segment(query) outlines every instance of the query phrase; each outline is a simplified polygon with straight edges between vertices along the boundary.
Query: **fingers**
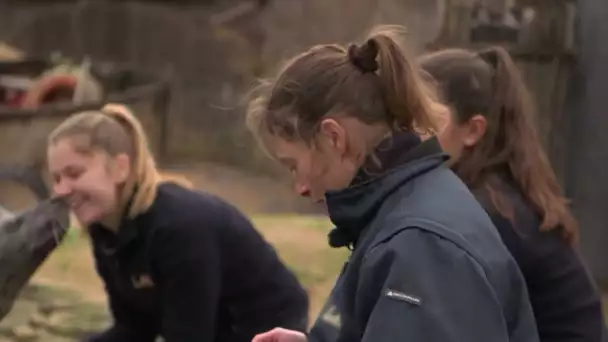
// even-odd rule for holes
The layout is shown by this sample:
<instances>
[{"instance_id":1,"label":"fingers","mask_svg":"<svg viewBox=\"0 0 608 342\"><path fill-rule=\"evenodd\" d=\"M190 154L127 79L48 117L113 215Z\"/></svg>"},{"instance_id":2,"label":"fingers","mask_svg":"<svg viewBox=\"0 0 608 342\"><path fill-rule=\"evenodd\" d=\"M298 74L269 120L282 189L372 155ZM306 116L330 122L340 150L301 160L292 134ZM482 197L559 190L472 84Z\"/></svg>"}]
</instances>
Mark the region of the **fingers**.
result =
<instances>
[{"instance_id":1,"label":"fingers","mask_svg":"<svg viewBox=\"0 0 608 342\"><path fill-rule=\"evenodd\" d=\"M282 336L283 337L288 334L289 330L281 328L275 328L265 333L264 333L256 335L252 340L252 342L283 342Z\"/></svg>"},{"instance_id":2,"label":"fingers","mask_svg":"<svg viewBox=\"0 0 608 342\"><path fill-rule=\"evenodd\" d=\"M252 342L278 342L277 338L276 337L276 330L281 328L276 328L274 329L269 331L261 334L256 335L252 340Z\"/></svg>"}]
</instances>

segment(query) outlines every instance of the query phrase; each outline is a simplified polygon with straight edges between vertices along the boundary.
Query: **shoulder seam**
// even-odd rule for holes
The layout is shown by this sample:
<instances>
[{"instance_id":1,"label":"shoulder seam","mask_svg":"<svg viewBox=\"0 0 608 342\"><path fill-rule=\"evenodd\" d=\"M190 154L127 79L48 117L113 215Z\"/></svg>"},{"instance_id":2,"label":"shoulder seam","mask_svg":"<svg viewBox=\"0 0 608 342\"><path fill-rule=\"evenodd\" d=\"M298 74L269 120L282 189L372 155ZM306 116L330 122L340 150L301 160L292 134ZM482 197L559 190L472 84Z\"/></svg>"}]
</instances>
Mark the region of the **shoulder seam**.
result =
<instances>
[{"instance_id":1,"label":"shoulder seam","mask_svg":"<svg viewBox=\"0 0 608 342\"><path fill-rule=\"evenodd\" d=\"M396 229L393 233L371 245L369 249L370 252L380 246L385 244L395 236L404 231L415 229L445 239L469 256L477 263L481 266L484 271L489 267L480 255L479 256L468 242L449 231L445 226L438 222L422 218L411 217L404 220L402 224L402 228ZM429 227L429 225L436 228L436 229Z\"/></svg>"}]
</instances>

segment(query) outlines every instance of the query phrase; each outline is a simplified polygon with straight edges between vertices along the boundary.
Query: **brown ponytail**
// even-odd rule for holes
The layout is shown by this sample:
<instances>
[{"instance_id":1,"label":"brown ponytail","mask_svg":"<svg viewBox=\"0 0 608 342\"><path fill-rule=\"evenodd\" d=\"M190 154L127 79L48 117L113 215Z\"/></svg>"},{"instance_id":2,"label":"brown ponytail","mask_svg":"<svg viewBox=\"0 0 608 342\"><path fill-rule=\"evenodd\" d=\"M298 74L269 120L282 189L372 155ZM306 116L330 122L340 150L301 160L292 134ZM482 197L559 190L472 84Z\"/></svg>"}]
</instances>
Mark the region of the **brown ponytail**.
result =
<instances>
[{"instance_id":1,"label":"brown ponytail","mask_svg":"<svg viewBox=\"0 0 608 342\"><path fill-rule=\"evenodd\" d=\"M315 46L288 61L275 78L262 82L251 94L252 98L249 102L247 120L249 127L264 146L266 136L278 136L289 141L298 140L311 142L316 132L317 125L323 118L336 114L354 117L366 124L385 124L389 129L424 133L437 131L437 119L445 112L445 107L438 102L433 91L421 77L419 68L415 65L398 43L398 37L405 29L398 26L379 26L362 45L352 45L348 48L333 44Z\"/></svg>"},{"instance_id":2,"label":"brown ponytail","mask_svg":"<svg viewBox=\"0 0 608 342\"><path fill-rule=\"evenodd\" d=\"M437 129L437 110L441 106L435 97L435 93L430 88L420 77L419 68L413 64L413 60L408 58L405 51L398 43L398 36L399 30L392 27L383 27L372 33L366 45L376 47L378 55L377 59L379 68L378 73L383 90L384 100L390 113L395 116L398 126L405 130L423 133L435 133Z\"/></svg>"},{"instance_id":3,"label":"brown ponytail","mask_svg":"<svg viewBox=\"0 0 608 342\"><path fill-rule=\"evenodd\" d=\"M464 152L454 167L458 175L470 186L484 185L494 190L493 196L496 208L505 216L509 218L509 207L491 183L493 178L499 174L506 175L515 182L542 218L541 230L561 229L565 240L573 244L578 238L578 225L571 212L540 141L535 124L535 107L521 74L507 51L499 46L482 50L477 53L458 49L444 50L421 57L421 66L440 83L445 102L453 109L453 114L457 123L467 123L474 115L483 115L487 122L486 132L477 144Z\"/></svg>"}]
</instances>

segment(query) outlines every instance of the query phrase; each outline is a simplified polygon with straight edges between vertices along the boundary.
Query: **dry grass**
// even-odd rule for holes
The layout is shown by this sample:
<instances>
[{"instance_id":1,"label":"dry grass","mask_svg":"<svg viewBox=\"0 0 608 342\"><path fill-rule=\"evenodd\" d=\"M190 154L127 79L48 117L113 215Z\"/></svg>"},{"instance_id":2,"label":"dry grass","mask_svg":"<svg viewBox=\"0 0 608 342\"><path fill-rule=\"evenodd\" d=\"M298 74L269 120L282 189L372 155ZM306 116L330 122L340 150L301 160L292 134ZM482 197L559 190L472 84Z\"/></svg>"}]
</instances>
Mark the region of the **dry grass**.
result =
<instances>
[{"instance_id":1,"label":"dry grass","mask_svg":"<svg viewBox=\"0 0 608 342\"><path fill-rule=\"evenodd\" d=\"M344 251L329 249L326 237L330 225L325 218L312 216L280 215L269 215L267 216L253 216L253 220L256 226L269 242L274 245L280 256L297 275L309 292L311 299L311 316L315 317L329 292L346 256ZM105 294L101 283L95 271L87 237L78 230L72 230L60 248L55 252L35 275L34 281L46 284L62 286L76 292L85 299L100 302L105 302Z\"/></svg>"},{"instance_id":2,"label":"dry grass","mask_svg":"<svg viewBox=\"0 0 608 342\"><path fill-rule=\"evenodd\" d=\"M253 220L256 226L268 241L274 245L282 259L296 274L309 293L311 304L310 314L311 320L317 315L330 291L347 255L347 251L331 249L327 244L327 233L331 226L327 220L322 217L295 215L253 215ZM95 271L87 237L76 230L72 230L62 245L49 259L36 274L32 281L46 285L56 286L69 290L86 301L104 303L106 299L102 284ZM608 301L605 297L604 304L608 319Z\"/></svg>"}]
</instances>

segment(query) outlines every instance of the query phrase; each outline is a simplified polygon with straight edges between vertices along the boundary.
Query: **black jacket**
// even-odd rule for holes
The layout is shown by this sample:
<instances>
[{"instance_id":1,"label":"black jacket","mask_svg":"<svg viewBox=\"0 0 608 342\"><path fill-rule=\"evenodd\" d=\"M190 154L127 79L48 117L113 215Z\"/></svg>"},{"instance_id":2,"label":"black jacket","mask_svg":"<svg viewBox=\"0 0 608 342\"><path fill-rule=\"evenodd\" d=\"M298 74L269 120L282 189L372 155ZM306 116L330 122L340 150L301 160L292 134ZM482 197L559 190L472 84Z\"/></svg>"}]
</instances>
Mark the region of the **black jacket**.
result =
<instances>
[{"instance_id":1,"label":"black jacket","mask_svg":"<svg viewBox=\"0 0 608 342\"><path fill-rule=\"evenodd\" d=\"M541 221L530 203L512 183L503 178L496 178L492 189L504 197L512 214L512 221L499 213L491 200L491 194L485 186L473 189L474 194L490 215L505 244L519 265L526 281L540 336L542 342L601 342L605 329L601 298L576 249L566 244L560 236L560 230L556 229L548 232L540 232Z\"/></svg>"},{"instance_id":2,"label":"black jacket","mask_svg":"<svg viewBox=\"0 0 608 342\"><path fill-rule=\"evenodd\" d=\"M153 342L157 336L163 336L166 342L207 341L236 342L249 342L254 335L277 326L285 326L302 331L306 329L308 309L307 295L294 276L281 262L270 245L266 243L245 217L236 209L216 197L188 190L177 185L168 183L159 187L157 197L149 210L132 220L124 220L117 235L97 225L89 227L97 270L105 284L115 324L107 331L90 340L101 342Z\"/></svg>"},{"instance_id":3,"label":"black jacket","mask_svg":"<svg viewBox=\"0 0 608 342\"><path fill-rule=\"evenodd\" d=\"M326 195L331 220L337 227L330 237L333 245L347 244L353 247L353 251L324 308L309 334L309 342L337 341L342 342L382 342L405 341L428 342L538 342L538 335L525 284L517 265L503 244L489 217L459 178L443 165L446 158L435 138L413 146L406 142L393 141L389 150L396 151L396 158L379 158L397 164L372 177L361 177L348 189Z\"/></svg>"}]
</instances>

